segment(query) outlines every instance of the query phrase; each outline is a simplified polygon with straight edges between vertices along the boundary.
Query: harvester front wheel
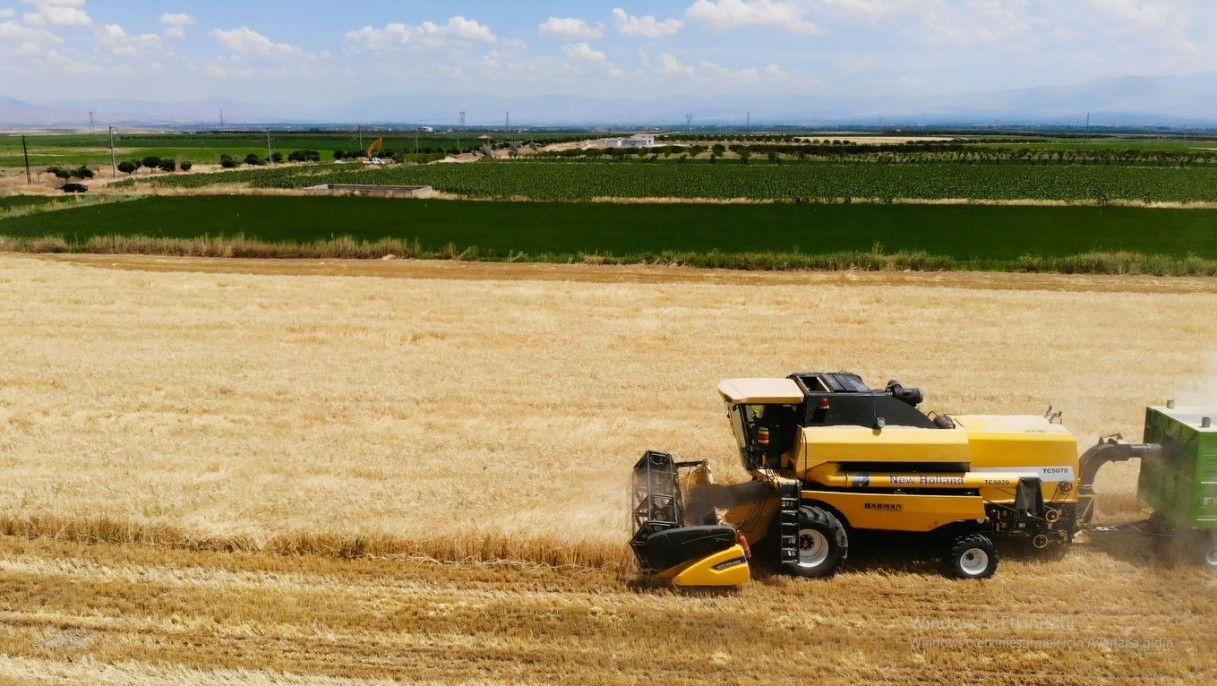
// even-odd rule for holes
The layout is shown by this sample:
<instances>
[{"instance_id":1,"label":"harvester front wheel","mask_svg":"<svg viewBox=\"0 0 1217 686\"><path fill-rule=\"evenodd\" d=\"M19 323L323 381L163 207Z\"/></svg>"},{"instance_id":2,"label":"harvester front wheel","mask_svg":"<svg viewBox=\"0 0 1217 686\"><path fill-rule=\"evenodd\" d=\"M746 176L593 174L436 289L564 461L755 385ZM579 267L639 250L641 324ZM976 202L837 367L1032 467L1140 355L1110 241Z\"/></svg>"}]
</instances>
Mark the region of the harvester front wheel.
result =
<instances>
[{"instance_id":1,"label":"harvester front wheel","mask_svg":"<svg viewBox=\"0 0 1217 686\"><path fill-rule=\"evenodd\" d=\"M962 579L979 579L991 577L996 571L998 563L998 553L992 541L983 534L976 533L961 536L955 539L944 561L946 575Z\"/></svg>"},{"instance_id":2,"label":"harvester front wheel","mask_svg":"<svg viewBox=\"0 0 1217 686\"><path fill-rule=\"evenodd\" d=\"M836 516L824 509L812 506L804 506L799 509L799 528L796 542L796 558L785 563L785 569L793 575L805 578L823 578L831 576L839 570L848 553L848 538L845 528Z\"/></svg>"}]
</instances>

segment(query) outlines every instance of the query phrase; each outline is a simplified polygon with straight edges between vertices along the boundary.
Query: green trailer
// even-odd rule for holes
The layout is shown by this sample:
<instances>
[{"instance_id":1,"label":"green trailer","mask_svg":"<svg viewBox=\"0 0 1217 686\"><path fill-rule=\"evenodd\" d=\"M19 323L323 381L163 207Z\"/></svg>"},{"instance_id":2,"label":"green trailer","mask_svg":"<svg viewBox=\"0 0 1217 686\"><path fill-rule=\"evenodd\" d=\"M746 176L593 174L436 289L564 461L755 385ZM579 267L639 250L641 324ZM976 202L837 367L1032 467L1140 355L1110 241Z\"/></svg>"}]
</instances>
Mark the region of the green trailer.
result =
<instances>
[{"instance_id":1,"label":"green trailer","mask_svg":"<svg viewBox=\"0 0 1217 686\"><path fill-rule=\"evenodd\" d=\"M1161 446L1160 450L1142 458L1138 484L1138 497L1151 507L1154 514L1151 520L1155 533L1166 537L1177 552L1198 552L1201 562L1217 568L1217 428L1212 424L1217 415L1217 407L1179 406L1169 403L1165 407L1151 406L1146 411L1144 442Z\"/></svg>"}]
</instances>

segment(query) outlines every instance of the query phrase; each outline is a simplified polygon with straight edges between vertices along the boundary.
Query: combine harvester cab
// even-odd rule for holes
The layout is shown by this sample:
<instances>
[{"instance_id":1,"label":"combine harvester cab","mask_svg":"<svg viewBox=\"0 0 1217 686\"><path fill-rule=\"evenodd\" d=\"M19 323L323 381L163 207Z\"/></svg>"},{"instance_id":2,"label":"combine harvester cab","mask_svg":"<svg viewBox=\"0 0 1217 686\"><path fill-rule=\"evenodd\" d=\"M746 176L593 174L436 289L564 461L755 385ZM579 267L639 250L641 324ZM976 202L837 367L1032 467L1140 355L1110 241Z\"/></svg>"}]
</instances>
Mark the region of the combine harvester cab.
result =
<instances>
[{"instance_id":1,"label":"combine harvester cab","mask_svg":"<svg viewBox=\"0 0 1217 686\"><path fill-rule=\"evenodd\" d=\"M710 525L724 547L730 537L724 525L738 531L742 540L761 543L774 553L769 561L795 576L818 578L834 575L847 557L851 541L864 531L919 538L938 551L946 573L957 578L986 578L995 572L999 558L994 539L1023 538L1039 547L1069 543L1078 521L1079 469L1076 438L1045 417L951 416L929 417L918 409L922 392L890 381L884 389L870 389L857 374L808 372L781 379L732 379L719 385L743 464L753 481L733 486L714 485L704 463L687 463L689 476L682 479L677 461L668 480L649 476L646 456L635 468L635 535L632 543L643 573L664 577L681 572L679 568L658 569L677 558L688 568L701 566L695 546L683 546L687 554L668 559L658 552L685 527L694 539ZM657 491L647 491L649 483L660 483L678 511L656 509L662 518L650 517L645 504Z\"/></svg>"}]
</instances>

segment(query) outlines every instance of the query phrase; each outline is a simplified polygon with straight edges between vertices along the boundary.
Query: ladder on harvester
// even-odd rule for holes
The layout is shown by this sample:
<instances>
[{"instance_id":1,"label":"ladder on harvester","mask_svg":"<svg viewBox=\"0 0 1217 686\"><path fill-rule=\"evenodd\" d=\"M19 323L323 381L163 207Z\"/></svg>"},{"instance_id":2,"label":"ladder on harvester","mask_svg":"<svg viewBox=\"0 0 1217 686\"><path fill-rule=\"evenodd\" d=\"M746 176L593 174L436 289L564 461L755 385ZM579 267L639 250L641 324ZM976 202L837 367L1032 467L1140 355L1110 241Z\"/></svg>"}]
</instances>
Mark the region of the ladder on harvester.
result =
<instances>
[{"instance_id":1,"label":"ladder on harvester","mask_svg":"<svg viewBox=\"0 0 1217 686\"><path fill-rule=\"evenodd\" d=\"M778 490L780 499L779 522L779 544L780 548L779 563L784 564L796 564L798 559L799 531L799 485L796 481L792 483L779 483Z\"/></svg>"}]
</instances>

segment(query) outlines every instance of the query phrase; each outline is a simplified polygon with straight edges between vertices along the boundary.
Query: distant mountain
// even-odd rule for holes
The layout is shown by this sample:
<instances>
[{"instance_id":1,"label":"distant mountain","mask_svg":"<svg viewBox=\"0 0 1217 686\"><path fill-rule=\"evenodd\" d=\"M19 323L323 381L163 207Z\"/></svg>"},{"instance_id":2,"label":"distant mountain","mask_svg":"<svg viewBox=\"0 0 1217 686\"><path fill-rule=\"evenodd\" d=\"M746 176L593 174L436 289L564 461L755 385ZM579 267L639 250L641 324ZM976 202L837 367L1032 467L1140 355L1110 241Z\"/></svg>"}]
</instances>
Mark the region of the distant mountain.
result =
<instances>
[{"instance_id":1,"label":"distant mountain","mask_svg":"<svg viewBox=\"0 0 1217 686\"><path fill-rule=\"evenodd\" d=\"M932 125L991 124L1083 124L1089 114L1092 125L1217 126L1217 71L1183 76L1135 76L1094 80L1083 84L930 97L886 96L855 97L796 95L737 96L670 96L647 99L608 98L562 95L504 97L481 94L436 93L309 104L253 103L216 98L186 102L163 102L120 99L62 100L38 105L0 96L0 127L86 127L92 111L98 126L219 126L221 109L227 125L316 122L456 125L458 111L466 111L471 126L502 126L509 112L513 125L683 125L685 113L693 113L695 124L742 124L748 112L754 124L836 125L841 124Z\"/></svg>"}]
</instances>

